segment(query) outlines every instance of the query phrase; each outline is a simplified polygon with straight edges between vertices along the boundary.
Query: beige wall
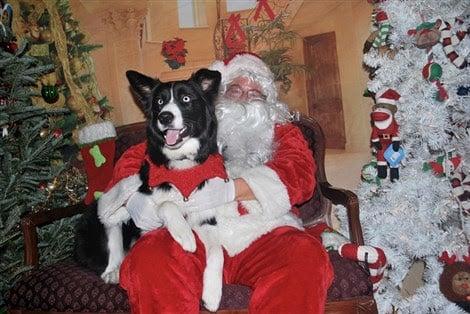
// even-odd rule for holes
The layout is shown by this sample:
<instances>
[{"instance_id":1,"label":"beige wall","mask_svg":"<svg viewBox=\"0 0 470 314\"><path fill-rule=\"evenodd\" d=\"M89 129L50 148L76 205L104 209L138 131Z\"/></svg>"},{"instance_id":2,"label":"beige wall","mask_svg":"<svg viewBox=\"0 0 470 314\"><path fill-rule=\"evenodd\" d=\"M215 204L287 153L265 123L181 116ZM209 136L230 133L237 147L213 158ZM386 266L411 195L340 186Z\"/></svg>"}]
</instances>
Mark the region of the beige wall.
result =
<instances>
[{"instance_id":1,"label":"beige wall","mask_svg":"<svg viewBox=\"0 0 470 314\"><path fill-rule=\"evenodd\" d=\"M365 40L369 35L371 7L366 1L359 0L355 1L312 0L304 2L301 8L293 20L291 28L295 30L303 37L334 31L336 35L337 52L340 76L346 135L346 151L367 151L369 146L370 126L369 121L370 101L362 96L367 80L367 75L362 69L362 47ZM303 112L307 112L306 88L304 75L296 75L295 83L290 93L285 97L286 101ZM294 57L298 62L303 62L303 43L299 40L295 48Z\"/></svg>"},{"instance_id":2,"label":"beige wall","mask_svg":"<svg viewBox=\"0 0 470 314\"><path fill-rule=\"evenodd\" d=\"M108 97L113 108L112 118L116 125L125 124L143 120L143 116L132 99L125 76L125 70L133 69L164 80L188 77L192 72L201 67L206 66L214 59L214 50L212 40L216 19L216 6L214 0L206 0L206 8L208 27L193 29L179 29L176 5L176 1L151 0L147 1L117 1L71 0L73 13L80 22L82 30L89 34L91 43L101 43L104 47L93 52L98 82L102 93ZM368 119L369 107L362 95L367 76L361 70L362 44L369 34L369 24L371 8L364 0L347 1L325 0L290 1L290 6L297 12L292 21L292 28L297 30L303 37L331 31L336 32L338 54L346 129L347 149L351 151L367 150L370 129ZM162 41L178 37L187 40L186 46L189 51L186 66L174 72L164 62L160 52ZM294 109L307 113L305 82L303 75L296 75L290 93L281 97ZM296 61L303 62L303 43L299 39L293 54ZM225 2L221 1L221 15L226 17Z\"/></svg>"}]
</instances>

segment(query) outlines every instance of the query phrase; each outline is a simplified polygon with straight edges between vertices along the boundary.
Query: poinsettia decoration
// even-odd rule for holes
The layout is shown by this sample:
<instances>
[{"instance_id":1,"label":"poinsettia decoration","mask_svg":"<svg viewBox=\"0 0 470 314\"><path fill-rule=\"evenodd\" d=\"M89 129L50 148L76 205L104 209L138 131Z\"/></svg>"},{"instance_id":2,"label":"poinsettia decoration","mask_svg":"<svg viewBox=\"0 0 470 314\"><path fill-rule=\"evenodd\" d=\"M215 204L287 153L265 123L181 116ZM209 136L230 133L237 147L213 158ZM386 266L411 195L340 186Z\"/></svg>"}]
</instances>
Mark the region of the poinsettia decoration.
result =
<instances>
[{"instance_id":1,"label":"poinsettia decoration","mask_svg":"<svg viewBox=\"0 0 470 314\"><path fill-rule=\"evenodd\" d=\"M186 56L188 52L185 48L186 41L180 38L174 38L173 40L163 41L161 54L166 58L165 61L169 66L173 70L177 69L185 65L186 61Z\"/></svg>"}]
</instances>

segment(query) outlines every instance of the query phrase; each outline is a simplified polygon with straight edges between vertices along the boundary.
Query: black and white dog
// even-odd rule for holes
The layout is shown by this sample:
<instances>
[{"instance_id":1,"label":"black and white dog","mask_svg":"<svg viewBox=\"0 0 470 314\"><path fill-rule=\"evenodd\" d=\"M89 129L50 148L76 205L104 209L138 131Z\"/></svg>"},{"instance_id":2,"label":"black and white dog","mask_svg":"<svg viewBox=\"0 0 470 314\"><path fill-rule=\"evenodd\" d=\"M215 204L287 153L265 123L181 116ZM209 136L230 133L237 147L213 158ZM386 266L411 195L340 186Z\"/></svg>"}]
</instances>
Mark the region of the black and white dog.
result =
<instances>
[{"instance_id":1,"label":"black and white dog","mask_svg":"<svg viewBox=\"0 0 470 314\"><path fill-rule=\"evenodd\" d=\"M147 130L147 154L149 158L144 160L138 176L134 178L126 178L129 182L125 189L118 190L120 194L112 198L119 201L108 202L106 193L99 201L97 209L85 214L77 229L78 234L75 255L77 260L85 266L99 273L106 282L118 282L120 265L127 251L144 230L137 228L131 218L133 212L147 206L158 212L158 216L175 240L187 251L194 252L197 247L191 228L197 232L206 249L207 263L204 275L204 286L202 299L209 310L217 310L220 301L222 289L223 250L217 243L216 236L210 232L210 227L217 224L216 217L206 217L201 220L199 215L196 227L194 220L190 223L186 220L187 214L174 202L176 190L170 183L164 183L151 189L149 185L149 162L156 166L162 166L168 169L188 169L202 164L212 156L218 154L217 139L217 124L214 101L217 95L221 77L220 72L201 69L191 76L189 80L177 81L164 83L134 71L128 71L126 75L134 92L137 96L148 121ZM209 180L205 180L196 188L201 189Z\"/></svg>"}]
</instances>

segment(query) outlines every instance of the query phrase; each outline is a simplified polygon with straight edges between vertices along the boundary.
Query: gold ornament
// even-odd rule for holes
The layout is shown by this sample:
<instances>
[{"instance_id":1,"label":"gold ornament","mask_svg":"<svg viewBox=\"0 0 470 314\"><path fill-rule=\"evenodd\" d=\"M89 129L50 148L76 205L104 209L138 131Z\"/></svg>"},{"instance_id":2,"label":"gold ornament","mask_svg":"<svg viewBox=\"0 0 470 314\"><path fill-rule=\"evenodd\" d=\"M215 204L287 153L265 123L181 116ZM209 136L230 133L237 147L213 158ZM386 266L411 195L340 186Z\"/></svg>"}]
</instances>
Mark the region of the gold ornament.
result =
<instances>
[{"instance_id":1,"label":"gold ornament","mask_svg":"<svg viewBox=\"0 0 470 314\"><path fill-rule=\"evenodd\" d=\"M45 29L40 32L40 39L45 42L50 42L52 39L52 34L50 30L46 29Z\"/></svg>"},{"instance_id":2,"label":"gold ornament","mask_svg":"<svg viewBox=\"0 0 470 314\"><path fill-rule=\"evenodd\" d=\"M39 134L41 138L43 138L47 137L49 133L49 129L48 128L45 128L41 129L41 130Z\"/></svg>"},{"instance_id":3,"label":"gold ornament","mask_svg":"<svg viewBox=\"0 0 470 314\"><path fill-rule=\"evenodd\" d=\"M48 192L50 192L54 191L57 187L57 178L54 178L53 182L51 182L47 184L47 188L46 188Z\"/></svg>"}]
</instances>

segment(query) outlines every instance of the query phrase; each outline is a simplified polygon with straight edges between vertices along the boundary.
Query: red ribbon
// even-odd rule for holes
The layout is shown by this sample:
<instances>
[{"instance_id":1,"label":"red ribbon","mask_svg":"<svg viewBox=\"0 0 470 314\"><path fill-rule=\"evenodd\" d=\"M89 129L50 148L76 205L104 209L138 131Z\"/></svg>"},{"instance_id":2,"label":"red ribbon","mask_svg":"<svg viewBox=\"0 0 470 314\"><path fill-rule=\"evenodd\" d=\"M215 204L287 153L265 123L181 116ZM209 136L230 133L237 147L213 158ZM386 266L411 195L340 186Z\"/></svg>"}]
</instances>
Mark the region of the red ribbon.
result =
<instances>
[{"instance_id":1,"label":"red ribbon","mask_svg":"<svg viewBox=\"0 0 470 314\"><path fill-rule=\"evenodd\" d=\"M268 3L268 0L258 0L258 5L253 19L255 20L253 21L257 21L260 16L261 12L261 11L264 7L264 10L270 19L271 20L275 19L275 15L272 9Z\"/></svg>"},{"instance_id":2,"label":"red ribbon","mask_svg":"<svg viewBox=\"0 0 470 314\"><path fill-rule=\"evenodd\" d=\"M230 14L229 21L230 25L225 38L225 43L227 47L231 50L235 50L240 51L244 49L245 45L246 36L244 32L240 26L240 14L234 15L236 14Z\"/></svg>"}]
</instances>

